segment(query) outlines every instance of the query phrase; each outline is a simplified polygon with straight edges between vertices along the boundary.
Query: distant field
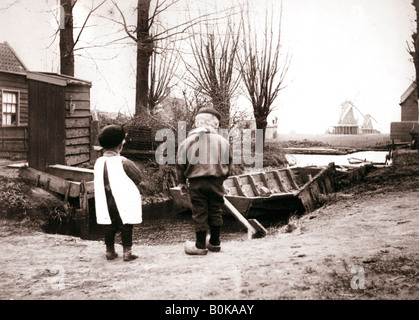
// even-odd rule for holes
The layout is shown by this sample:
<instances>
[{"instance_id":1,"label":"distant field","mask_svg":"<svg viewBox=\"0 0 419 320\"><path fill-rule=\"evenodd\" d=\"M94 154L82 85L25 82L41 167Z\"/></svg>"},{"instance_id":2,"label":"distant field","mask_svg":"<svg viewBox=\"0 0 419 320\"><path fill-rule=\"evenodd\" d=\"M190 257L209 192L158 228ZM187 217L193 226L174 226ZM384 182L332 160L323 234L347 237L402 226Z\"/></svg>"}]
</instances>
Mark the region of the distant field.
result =
<instances>
[{"instance_id":1,"label":"distant field","mask_svg":"<svg viewBox=\"0 0 419 320\"><path fill-rule=\"evenodd\" d=\"M376 134L354 135L344 135L322 134L278 134L278 139L270 139L266 141L271 142L277 141L282 142L296 141L299 142L307 141L312 142L319 142L325 145L336 147L361 148L365 148L380 147L385 146L391 142L389 134Z\"/></svg>"}]
</instances>

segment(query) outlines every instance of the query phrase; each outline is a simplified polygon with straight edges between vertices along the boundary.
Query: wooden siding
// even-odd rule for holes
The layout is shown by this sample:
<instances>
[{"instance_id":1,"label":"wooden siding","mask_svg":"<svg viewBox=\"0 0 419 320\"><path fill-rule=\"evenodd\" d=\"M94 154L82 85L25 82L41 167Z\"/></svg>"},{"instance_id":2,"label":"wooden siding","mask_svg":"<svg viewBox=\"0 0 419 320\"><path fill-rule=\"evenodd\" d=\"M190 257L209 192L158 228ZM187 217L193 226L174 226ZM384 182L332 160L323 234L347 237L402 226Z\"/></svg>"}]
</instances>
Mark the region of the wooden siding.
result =
<instances>
[{"instance_id":1,"label":"wooden siding","mask_svg":"<svg viewBox=\"0 0 419 320\"><path fill-rule=\"evenodd\" d=\"M70 84L66 87L65 96L65 126L66 130L65 157L66 165L71 166L78 165L90 161L91 143L90 145L91 127L90 104L90 87L81 85Z\"/></svg>"},{"instance_id":2,"label":"wooden siding","mask_svg":"<svg viewBox=\"0 0 419 320\"><path fill-rule=\"evenodd\" d=\"M411 142L412 138L410 134L411 131L414 125L419 123L416 121L405 121L401 122L392 122L391 124L391 128L390 139L397 141L404 142Z\"/></svg>"},{"instance_id":3,"label":"wooden siding","mask_svg":"<svg viewBox=\"0 0 419 320\"><path fill-rule=\"evenodd\" d=\"M418 107L417 94L415 89L401 104L401 121L419 121L419 111Z\"/></svg>"},{"instance_id":4,"label":"wooden siding","mask_svg":"<svg viewBox=\"0 0 419 320\"><path fill-rule=\"evenodd\" d=\"M2 72L0 70L0 113L1 111L2 99L1 90L8 90L16 92L19 92L19 113L18 117L19 121L18 126L28 126L28 83L26 79L25 75L14 74ZM1 123L1 116L0 121Z\"/></svg>"},{"instance_id":5,"label":"wooden siding","mask_svg":"<svg viewBox=\"0 0 419 320\"><path fill-rule=\"evenodd\" d=\"M0 127L0 152L15 154L15 153L24 155L25 157L28 150L28 127L18 126L20 127Z\"/></svg>"}]
</instances>

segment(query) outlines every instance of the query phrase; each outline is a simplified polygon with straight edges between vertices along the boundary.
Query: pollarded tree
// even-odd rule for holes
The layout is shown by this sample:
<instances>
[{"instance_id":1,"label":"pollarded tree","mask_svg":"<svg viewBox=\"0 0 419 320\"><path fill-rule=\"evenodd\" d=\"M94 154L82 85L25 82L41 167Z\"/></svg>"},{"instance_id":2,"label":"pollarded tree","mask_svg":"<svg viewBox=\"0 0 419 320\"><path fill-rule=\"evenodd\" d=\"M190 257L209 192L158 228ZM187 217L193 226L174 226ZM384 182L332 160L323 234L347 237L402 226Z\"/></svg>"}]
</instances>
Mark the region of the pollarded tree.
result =
<instances>
[{"instance_id":1,"label":"pollarded tree","mask_svg":"<svg viewBox=\"0 0 419 320\"><path fill-rule=\"evenodd\" d=\"M270 17L267 10L266 12L264 29L262 33L257 30L252 22L249 10L243 10L243 15L242 19L244 28L243 45L238 57L240 73L245 87L246 94L252 105L257 129L263 129L263 140L264 142L268 116L272 110L274 102L281 90L285 88L284 83L285 78L290 65L290 58L288 54L282 55L281 44L281 29L282 7L281 5L281 13L278 20L278 24L274 29L273 22L273 9ZM261 38L257 37L261 34Z\"/></svg>"},{"instance_id":2,"label":"pollarded tree","mask_svg":"<svg viewBox=\"0 0 419 320\"><path fill-rule=\"evenodd\" d=\"M229 19L223 29L218 25L213 29L207 24L204 31L194 32L191 38L191 46L193 54L194 65L185 60L193 85L191 84L198 92L210 98L213 106L222 116L220 127L229 129L231 99L236 93L240 80L240 73L236 72L235 67L237 53L239 48L240 30L240 24L234 31L233 24Z\"/></svg>"}]
</instances>

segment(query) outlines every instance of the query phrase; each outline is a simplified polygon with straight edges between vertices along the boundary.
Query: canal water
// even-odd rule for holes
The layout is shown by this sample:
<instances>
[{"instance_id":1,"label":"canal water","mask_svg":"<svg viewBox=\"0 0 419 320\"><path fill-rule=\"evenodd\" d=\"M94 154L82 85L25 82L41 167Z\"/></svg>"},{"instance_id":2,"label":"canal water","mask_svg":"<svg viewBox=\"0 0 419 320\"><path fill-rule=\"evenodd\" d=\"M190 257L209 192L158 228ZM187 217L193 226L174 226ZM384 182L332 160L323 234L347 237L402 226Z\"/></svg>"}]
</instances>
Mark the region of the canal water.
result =
<instances>
[{"instance_id":1,"label":"canal water","mask_svg":"<svg viewBox=\"0 0 419 320\"><path fill-rule=\"evenodd\" d=\"M336 165L354 165L350 163L350 159L376 163L382 164L386 164L386 158L389 152L387 151L363 151L342 155L327 155L323 154L319 155L313 154L286 154L286 158L290 165L297 166L325 166L332 162Z\"/></svg>"}]
</instances>

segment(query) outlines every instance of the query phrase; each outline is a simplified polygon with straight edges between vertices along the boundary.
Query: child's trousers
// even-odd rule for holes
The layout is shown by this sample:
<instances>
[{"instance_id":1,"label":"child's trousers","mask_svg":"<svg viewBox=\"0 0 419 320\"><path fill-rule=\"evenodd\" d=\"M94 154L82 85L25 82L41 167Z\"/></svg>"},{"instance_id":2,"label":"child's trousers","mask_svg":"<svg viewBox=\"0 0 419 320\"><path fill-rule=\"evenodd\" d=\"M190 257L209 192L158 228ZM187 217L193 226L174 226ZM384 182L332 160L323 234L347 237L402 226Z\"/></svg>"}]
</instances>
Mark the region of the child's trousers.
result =
<instances>
[{"instance_id":1,"label":"child's trousers","mask_svg":"<svg viewBox=\"0 0 419 320\"><path fill-rule=\"evenodd\" d=\"M115 243L115 236L118 231L120 231L122 244L125 247L131 247L132 245L132 239L133 225L131 224L122 224L120 225L113 224L109 225L105 225L104 227L105 235L105 242L106 246L112 247Z\"/></svg>"},{"instance_id":2,"label":"child's trousers","mask_svg":"<svg viewBox=\"0 0 419 320\"><path fill-rule=\"evenodd\" d=\"M223 225L222 213L222 209L224 205L224 192L223 183L226 178L205 177L197 178L189 179L189 193L192 204L192 216L194 223L196 232L207 231L208 227L219 227Z\"/></svg>"}]
</instances>

